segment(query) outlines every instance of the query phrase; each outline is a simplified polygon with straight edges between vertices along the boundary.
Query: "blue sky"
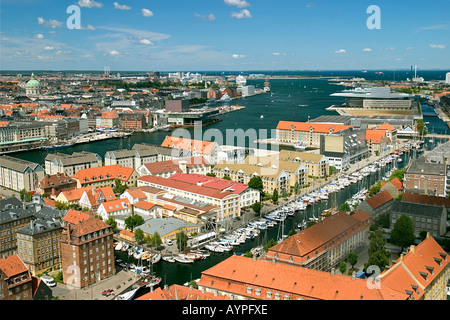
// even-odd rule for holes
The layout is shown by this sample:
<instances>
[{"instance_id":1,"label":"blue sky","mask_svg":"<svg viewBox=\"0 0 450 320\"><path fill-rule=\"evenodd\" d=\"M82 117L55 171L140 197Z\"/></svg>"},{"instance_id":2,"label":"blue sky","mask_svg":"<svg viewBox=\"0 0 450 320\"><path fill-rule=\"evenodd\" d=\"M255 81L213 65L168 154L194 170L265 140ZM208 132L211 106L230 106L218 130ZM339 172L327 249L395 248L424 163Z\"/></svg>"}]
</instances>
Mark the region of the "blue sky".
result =
<instances>
[{"instance_id":1,"label":"blue sky","mask_svg":"<svg viewBox=\"0 0 450 320\"><path fill-rule=\"evenodd\" d=\"M285 70L408 69L416 63L420 69L450 69L450 0L266 0L46 0L1 0L0 9L0 61L2 70L102 70L106 65L112 70L167 71L190 70L227 70L238 71L261 70ZM71 14L66 12L69 5L77 5L80 9L81 29L69 29L66 23ZM366 23L371 14L366 11L371 4L380 8L380 29L369 29Z\"/></svg>"}]
</instances>

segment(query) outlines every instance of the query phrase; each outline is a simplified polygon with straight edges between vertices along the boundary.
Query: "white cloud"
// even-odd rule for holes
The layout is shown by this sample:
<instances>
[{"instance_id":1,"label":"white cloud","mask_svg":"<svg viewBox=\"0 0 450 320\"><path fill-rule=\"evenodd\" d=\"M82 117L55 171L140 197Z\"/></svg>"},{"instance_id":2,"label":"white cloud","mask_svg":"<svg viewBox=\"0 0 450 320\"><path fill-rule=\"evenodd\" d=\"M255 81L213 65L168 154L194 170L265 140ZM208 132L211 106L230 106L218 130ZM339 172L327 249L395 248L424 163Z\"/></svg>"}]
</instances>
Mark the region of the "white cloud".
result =
<instances>
[{"instance_id":1,"label":"white cloud","mask_svg":"<svg viewBox=\"0 0 450 320\"><path fill-rule=\"evenodd\" d=\"M93 26L89 24L84 28L87 30L95 30L97 29Z\"/></svg>"},{"instance_id":2,"label":"white cloud","mask_svg":"<svg viewBox=\"0 0 450 320\"><path fill-rule=\"evenodd\" d=\"M248 18L252 18L252 16L249 10L245 9L243 9L239 12L233 12L231 13L231 17L238 19Z\"/></svg>"},{"instance_id":3,"label":"white cloud","mask_svg":"<svg viewBox=\"0 0 450 320\"><path fill-rule=\"evenodd\" d=\"M346 50L345 49L341 49L334 52L337 54L341 54L346 53Z\"/></svg>"},{"instance_id":4,"label":"white cloud","mask_svg":"<svg viewBox=\"0 0 450 320\"><path fill-rule=\"evenodd\" d=\"M119 3L115 2L114 3L114 8L120 10L130 10L131 8L130 6L124 5L120 5Z\"/></svg>"},{"instance_id":5,"label":"white cloud","mask_svg":"<svg viewBox=\"0 0 450 320\"><path fill-rule=\"evenodd\" d=\"M54 29L63 26L63 23L59 21L52 19L51 19L47 21L42 17L38 17L37 20L38 20L38 24L43 25L46 27L50 27Z\"/></svg>"},{"instance_id":6,"label":"white cloud","mask_svg":"<svg viewBox=\"0 0 450 320\"><path fill-rule=\"evenodd\" d=\"M445 45L439 44L429 44L430 47L434 49L445 49L446 47Z\"/></svg>"},{"instance_id":7,"label":"white cloud","mask_svg":"<svg viewBox=\"0 0 450 320\"><path fill-rule=\"evenodd\" d=\"M415 48L411 47L407 47L406 50L413 50Z\"/></svg>"},{"instance_id":8,"label":"white cloud","mask_svg":"<svg viewBox=\"0 0 450 320\"><path fill-rule=\"evenodd\" d=\"M215 14L202 15L200 14L195 13L194 15L199 18L203 19L204 20L209 20L211 21L216 20Z\"/></svg>"},{"instance_id":9,"label":"white cloud","mask_svg":"<svg viewBox=\"0 0 450 320\"><path fill-rule=\"evenodd\" d=\"M285 53L275 52L273 53L272 54L272 55L277 56L284 56L288 55Z\"/></svg>"},{"instance_id":10,"label":"white cloud","mask_svg":"<svg viewBox=\"0 0 450 320\"><path fill-rule=\"evenodd\" d=\"M148 9L143 8L141 11L143 16L146 17L152 17L154 15L152 11Z\"/></svg>"},{"instance_id":11,"label":"white cloud","mask_svg":"<svg viewBox=\"0 0 450 320\"><path fill-rule=\"evenodd\" d=\"M92 0L79 0L78 3L78 4L80 7L93 8L95 7L100 8L104 5L103 4Z\"/></svg>"},{"instance_id":12,"label":"white cloud","mask_svg":"<svg viewBox=\"0 0 450 320\"><path fill-rule=\"evenodd\" d=\"M54 50L54 47L50 46L45 46L44 49L45 50L49 51L50 50Z\"/></svg>"},{"instance_id":13,"label":"white cloud","mask_svg":"<svg viewBox=\"0 0 450 320\"><path fill-rule=\"evenodd\" d=\"M115 50L112 50L108 53L113 56L117 55L121 55L120 54L119 52Z\"/></svg>"},{"instance_id":14,"label":"white cloud","mask_svg":"<svg viewBox=\"0 0 450 320\"><path fill-rule=\"evenodd\" d=\"M153 42L149 41L151 40L145 39L141 39L139 42L142 44L149 45L153 45Z\"/></svg>"},{"instance_id":15,"label":"white cloud","mask_svg":"<svg viewBox=\"0 0 450 320\"><path fill-rule=\"evenodd\" d=\"M245 58L247 56L240 54L233 54L232 57L237 59L241 58Z\"/></svg>"},{"instance_id":16,"label":"white cloud","mask_svg":"<svg viewBox=\"0 0 450 320\"><path fill-rule=\"evenodd\" d=\"M370 48L365 48L361 50L364 52L370 52L373 50Z\"/></svg>"},{"instance_id":17,"label":"white cloud","mask_svg":"<svg viewBox=\"0 0 450 320\"><path fill-rule=\"evenodd\" d=\"M224 0L225 4L226 4L230 6L235 6L241 8L247 7L251 5L246 1L244 0Z\"/></svg>"},{"instance_id":18,"label":"white cloud","mask_svg":"<svg viewBox=\"0 0 450 320\"><path fill-rule=\"evenodd\" d=\"M42 34L36 34L34 37L37 39L43 39L44 37L44 35Z\"/></svg>"}]
</instances>

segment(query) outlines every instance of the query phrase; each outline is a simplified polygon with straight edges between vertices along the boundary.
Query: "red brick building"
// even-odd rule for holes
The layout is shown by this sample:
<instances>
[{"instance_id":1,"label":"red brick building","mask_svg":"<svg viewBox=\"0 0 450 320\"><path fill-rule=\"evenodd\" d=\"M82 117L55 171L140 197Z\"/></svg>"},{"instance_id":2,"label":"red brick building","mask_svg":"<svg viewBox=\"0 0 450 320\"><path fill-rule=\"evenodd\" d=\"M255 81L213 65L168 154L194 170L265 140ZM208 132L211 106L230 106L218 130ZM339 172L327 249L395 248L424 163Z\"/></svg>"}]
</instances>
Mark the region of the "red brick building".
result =
<instances>
[{"instance_id":1,"label":"red brick building","mask_svg":"<svg viewBox=\"0 0 450 320\"><path fill-rule=\"evenodd\" d=\"M77 220L77 215L71 215L69 222L66 219L63 224L64 230L61 241L61 258L63 273L63 281L67 284L82 288L113 275L115 270L114 258L113 232L110 226L101 220L81 214Z\"/></svg>"},{"instance_id":2,"label":"red brick building","mask_svg":"<svg viewBox=\"0 0 450 320\"><path fill-rule=\"evenodd\" d=\"M124 114L120 114L120 125L121 129L130 130L132 130L143 129L147 127L147 123L146 119L145 114L139 113L122 113Z\"/></svg>"},{"instance_id":3,"label":"red brick building","mask_svg":"<svg viewBox=\"0 0 450 320\"><path fill-rule=\"evenodd\" d=\"M32 278L28 269L18 255L11 255L7 257L0 259L0 300L32 300Z\"/></svg>"}]
</instances>

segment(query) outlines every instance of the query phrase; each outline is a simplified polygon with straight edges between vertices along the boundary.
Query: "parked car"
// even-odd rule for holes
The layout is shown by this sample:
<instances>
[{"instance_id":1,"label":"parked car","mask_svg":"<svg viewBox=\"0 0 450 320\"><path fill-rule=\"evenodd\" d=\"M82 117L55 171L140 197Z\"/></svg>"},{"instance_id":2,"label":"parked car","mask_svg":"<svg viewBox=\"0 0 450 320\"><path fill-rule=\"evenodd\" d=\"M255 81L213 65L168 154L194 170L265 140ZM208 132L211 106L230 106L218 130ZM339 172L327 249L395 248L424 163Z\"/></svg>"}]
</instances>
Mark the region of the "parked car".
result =
<instances>
[{"instance_id":1,"label":"parked car","mask_svg":"<svg viewBox=\"0 0 450 320\"><path fill-rule=\"evenodd\" d=\"M40 278L48 287L52 287L56 286L56 284L53 278L49 276L44 276L46 275L40 277Z\"/></svg>"}]
</instances>

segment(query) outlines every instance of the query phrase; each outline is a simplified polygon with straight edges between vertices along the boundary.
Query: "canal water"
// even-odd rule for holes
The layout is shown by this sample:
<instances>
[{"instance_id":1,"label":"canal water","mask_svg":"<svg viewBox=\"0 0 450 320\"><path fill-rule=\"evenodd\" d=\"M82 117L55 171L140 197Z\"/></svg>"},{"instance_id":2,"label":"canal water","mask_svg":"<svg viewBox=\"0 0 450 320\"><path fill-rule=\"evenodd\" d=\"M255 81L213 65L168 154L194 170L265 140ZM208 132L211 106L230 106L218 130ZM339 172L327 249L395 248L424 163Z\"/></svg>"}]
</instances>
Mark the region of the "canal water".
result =
<instances>
[{"instance_id":1,"label":"canal water","mask_svg":"<svg viewBox=\"0 0 450 320\"><path fill-rule=\"evenodd\" d=\"M265 230L261 230L260 234L252 240L247 240L244 244L234 247L232 251L221 253L211 252L211 256L205 259L196 261L192 264L185 264L176 262L172 263L161 260L160 262L152 266L152 270L158 276L162 278L160 286L176 284L184 284L201 277L201 272L211 267L237 253L244 253L249 251L253 248L265 244L272 239L277 241L282 235L286 235L300 223L304 221L308 221L312 216L319 217L324 210L339 206L359 191L364 188L368 189L395 167L400 169L405 167L411 159L419 157L421 152L406 152L400 156L402 161L388 164L379 171L371 174L361 180L335 192L329 194L329 199L320 201L310 206L304 211L298 211L292 216L288 216L284 222L284 228L280 222L273 227ZM130 256L129 257L127 252L115 251L116 259L120 259L125 262L137 264L137 260ZM150 289L140 288L135 297L140 296L150 291ZM145 261L144 265L148 265ZM434 144L439 143L435 141Z\"/></svg>"}]
</instances>

